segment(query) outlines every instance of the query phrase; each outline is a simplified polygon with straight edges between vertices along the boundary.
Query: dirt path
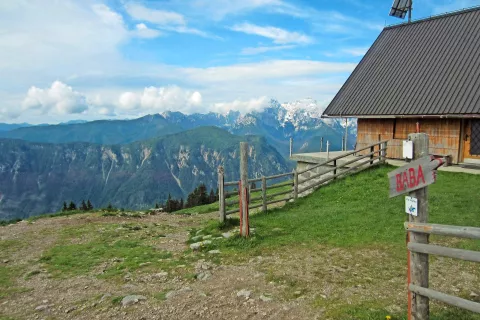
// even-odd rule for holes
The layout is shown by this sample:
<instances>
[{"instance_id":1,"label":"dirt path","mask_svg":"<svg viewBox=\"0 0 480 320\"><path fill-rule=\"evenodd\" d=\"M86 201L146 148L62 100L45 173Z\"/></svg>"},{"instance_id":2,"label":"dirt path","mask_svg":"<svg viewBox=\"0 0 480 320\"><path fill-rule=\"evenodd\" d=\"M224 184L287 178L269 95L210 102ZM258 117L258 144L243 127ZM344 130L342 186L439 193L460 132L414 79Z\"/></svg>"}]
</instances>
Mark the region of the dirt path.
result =
<instances>
[{"instance_id":1,"label":"dirt path","mask_svg":"<svg viewBox=\"0 0 480 320\"><path fill-rule=\"evenodd\" d=\"M190 216L166 215L147 216L140 218L118 217L105 217L98 214L81 215L37 220L33 223L24 222L0 228L0 289L4 288L6 293L0 293L0 319L238 319L337 319L332 310L342 310L358 304L367 305L380 302L387 306L385 312L400 313L405 303L404 285L405 277L403 265L388 263L395 258L387 249L353 249L301 244L274 250L251 253L226 256L222 253L192 252L186 243L192 229L216 217L216 213ZM149 267L151 261L144 263L145 267L123 272L111 277L105 277L105 270L113 270L125 258L120 256L102 260L86 272L60 277L50 270L57 268L78 268L66 257L59 261L60 266L49 265L41 259L50 249L63 245L80 245L85 247L113 233L114 241L140 240L160 252L167 252L171 255L165 259L170 267L166 269ZM436 259L432 264L432 285L442 291L466 295L478 289L479 278L474 266L459 266L446 259ZM140 301L123 306L121 300L130 295L139 295Z\"/></svg>"}]
</instances>

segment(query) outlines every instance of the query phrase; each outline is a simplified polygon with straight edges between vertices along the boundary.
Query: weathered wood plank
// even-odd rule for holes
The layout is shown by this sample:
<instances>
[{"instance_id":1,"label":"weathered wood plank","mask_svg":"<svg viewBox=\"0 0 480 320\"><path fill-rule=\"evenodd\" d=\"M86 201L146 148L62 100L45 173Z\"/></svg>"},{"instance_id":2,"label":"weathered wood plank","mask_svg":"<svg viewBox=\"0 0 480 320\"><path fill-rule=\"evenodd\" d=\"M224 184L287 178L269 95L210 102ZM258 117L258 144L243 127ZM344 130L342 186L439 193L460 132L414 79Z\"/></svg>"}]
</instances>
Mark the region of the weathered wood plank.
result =
<instances>
[{"instance_id":1,"label":"weathered wood plank","mask_svg":"<svg viewBox=\"0 0 480 320\"><path fill-rule=\"evenodd\" d=\"M460 226L443 225L435 224L421 223L409 222L405 222L404 226L406 230L419 233L434 234L439 235L456 237L474 239L480 239L480 228Z\"/></svg>"},{"instance_id":2,"label":"weathered wood plank","mask_svg":"<svg viewBox=\"0 0 480 320\"><path fill-rule=\"evenodd\" d=\"M436 291L431 289L425 288L411 284L409 287L409 290L419 295L425 296L459 308L471 311L476 313L480 313L480 303L476 303L476 302L449 295Z\"/></svg>"},{"instance_id":3,"label":"weathered wood plank","mask_svg":"<svg viewBox=\"0 0 480 320\"><path fill-rule=\"evenodd\" d=\"M416 243L411 242L407 245L408 249L414 252L425 254L427 255L430 254L443 256L457 259L474 262L480 262L480 251L475 251L460 249L444 247L435 245Z\"/></svg>"},{"instance_id":4,"label":"weathered wood plank","mask_svg":"<svg viewBox=\"0 0 480 320\"><path fill-rule=\"evenodd\" d=\"M249 237L249 232L248 201L249 192L248 191L248 142L240 142L240 175L241 179L240 206L240 232L241 236L245 237Z\"/></svg>"},{"instance_id":5,"label":"weathered wood plank","mask_svg":"<svg viewBox=\"0 0 480 320\"><path fill-rule=\"evenodd\" d=\"M262 210L263 212L267 212L267 188L266 179L263 175L262 180Z\"/></svg>"}]
</instances>

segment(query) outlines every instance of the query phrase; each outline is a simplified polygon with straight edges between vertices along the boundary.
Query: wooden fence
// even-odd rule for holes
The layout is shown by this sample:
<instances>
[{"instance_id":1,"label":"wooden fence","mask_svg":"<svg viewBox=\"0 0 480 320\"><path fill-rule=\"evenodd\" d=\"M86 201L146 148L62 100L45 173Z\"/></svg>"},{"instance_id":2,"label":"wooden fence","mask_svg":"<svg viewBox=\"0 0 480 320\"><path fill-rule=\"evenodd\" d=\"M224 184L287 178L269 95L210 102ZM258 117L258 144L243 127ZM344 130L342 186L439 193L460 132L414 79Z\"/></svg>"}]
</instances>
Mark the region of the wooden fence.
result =
<instances>
[{"instance_id":1,"label":"wooden fence","mask_svg":"<svg viewBox=\"0 0 480 320\"><path fill-rule=\"evenodd\" d=\"M480 228L443 225L412 222L405 222L405 228L407 232L429 235L432 234L472 239L480 239ZM414 253L427 255L427 260L429 255L438 255L467 261L480 263L480 252L460 249L451 248L428 244L424 244L415 242L408 242L408 250ZM473 312L480 313L480 303L449 295L430 289L414 283L410 283L408 288L410 292L430 299L434 299L456 307L468 310ZM428 269L423 271L428 275Z\"/></svg>"},{"instance_id":2,"label":"wooden fence","mask_svg":"<svg viewBox=\"0 0 480 320\"><path fill-rule=\"evenodd\" d=\"M248 179L249 188L249 194L260 191L262 195L247 199L248 207L250 209L262 208L262 211L266 212L269 205L290 200L295 200L302 194L347 174L360 171L377 164L384 163L386 158L387 144L388 140L384 140L358 150L345 153L340 156L326 160L301 171L295 170L292 172L252 179ZM219 202L219 213L221 222L225 221L227 215L240 212L240 181L235 181L225 182L225 177L223 167L219 167L218 172ZM268 194L266 190L285 187L291 185L290 189ZM250 188L252 183L257 183L261 181L261 188ZM272 183L273 180L283 179L282 183ZM238 199L229 200L229 197L239 195ZM232 191L227 191L227 188L237 187ZM226 210L230 206L235 206L234 209ZM365 153L358 157L359 152ZM285 197L277 198L283 195L288 195Z\"/></svg>"}]
</instances>

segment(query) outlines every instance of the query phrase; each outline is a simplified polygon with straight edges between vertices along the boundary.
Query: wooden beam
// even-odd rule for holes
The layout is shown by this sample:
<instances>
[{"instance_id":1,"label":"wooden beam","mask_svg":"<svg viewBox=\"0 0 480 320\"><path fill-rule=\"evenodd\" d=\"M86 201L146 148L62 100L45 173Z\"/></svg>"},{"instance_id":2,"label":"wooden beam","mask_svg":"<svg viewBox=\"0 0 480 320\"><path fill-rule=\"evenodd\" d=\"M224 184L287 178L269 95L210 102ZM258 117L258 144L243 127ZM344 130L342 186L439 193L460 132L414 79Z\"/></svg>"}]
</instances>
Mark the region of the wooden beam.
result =
<instances>
[{"instance_id":1,"label":"wooden beam","mask_svg":"<svg viewBox=\"0 0 480 320\"><path fill-rule=\"evenodd\" d=\"M429 234L434 234L438 235L464 238L475 239L480 239L480 228L460 226L442 225L437 224L421 223L409 222L405 222L404 226L407 231Z\"/></svg>"},{"instance_id":2,"label":"wooden beam","mask_svg":"<svg viewBox=\"0 0 480 320\"><path fill-rule=\"evenodd\" d=\"M412 284L408 287L410 291L415 293L418 295L425 296L459 308L468 310L476 313L480 313L480 304L472 301L449 295L433 290L427 288L423 288Z\"/></svg>"},{"instance_id":3,"label":"wooden beam","mask_svg":"<svg viewBox=\"0 0 480 320\"><path fill-rule=\"evenodd\" d=\"M407 247L410 251L427 255L430 254L443 256L462 260L467 261L476 262L480 263L480 251L475 251L460 249L444 247L435 245L415 243L410 242Z\"/></svg>"}]
</instances>

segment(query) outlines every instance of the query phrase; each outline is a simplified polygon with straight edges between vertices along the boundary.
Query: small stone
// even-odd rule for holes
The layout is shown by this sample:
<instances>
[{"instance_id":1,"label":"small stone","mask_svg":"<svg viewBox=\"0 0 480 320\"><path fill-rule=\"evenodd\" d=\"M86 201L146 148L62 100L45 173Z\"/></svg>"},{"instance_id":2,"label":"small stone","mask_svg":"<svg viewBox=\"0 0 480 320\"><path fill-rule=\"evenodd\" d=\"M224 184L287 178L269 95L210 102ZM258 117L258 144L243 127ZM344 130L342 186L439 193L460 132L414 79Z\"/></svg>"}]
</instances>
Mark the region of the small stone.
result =
<instances>
[{"instance_id":1,"label":"small stone","mask_svg":"<svg viewBox=\"0 0 480 320\"><path fill-rule=\"evenodd\" d=\"M259 298L261 301L265 302L269 302L273 300L274 299L268 296L266 296L262 294Z\"/></svg>"},{"instance_id":2,"label":"small stone","mask_svg":"<svg viewBox=\"0 0 480 320\"><path fill-rule=\"evenodd\" d=\"M141 267L146 266L151 264L151 262L143 262L145 263L140 263L139 266Z\"/></svg>"},{"instance_id":3,"label":"small stone","mask_svg":"<svg viewBox=\"0 0 480 320\"><path fill-rule=\"evenodd\" d=\"M41 301L45 304L46 304L50 301L46 300Z\"/></svg>"},{"instance_id":4,"label":"small stone","mask_svg":"<svg viewBox=\"0 0 480 320\"><path fill-rule=\"evenodd\" d=\"M143 301L147 299L145 296L137 295L130 295L124 297L121 302L122 306L125 307L138 303L139 301Z\"/></svg>"},{"instance_id":5,"label":"small stone","mask_svg":"<svg viewBox=\"0 0 480 320\"><path fill-rule=\"evenodd\" d=\"M4 262L2 263L6 264L10 262L10 260L6 259L2 261Z\"/></svg>"},{"instance_id":6,"label":"small stone","mask_svg":"<svg viewBox=\"0 0 480 320\"><path fill-rule=\"evenodd\" d=\"M206 235L201 238L204 240L211 239L212 237L212 235Z\"/></svg>"},{"instance_id":7,"label":"small stone","mask_svg":"<svg viewBox=\"0 0 480 320\"><path fill-rule=\"evenodd\" d=\"M475 298L477 298L479 295L477 293L473 292L471 292L470 295L470 297Z\"/></svg>"},{"instance_id":8,"label":"small stone","mask_svg":"<svg viewBox=\"0 0 480 320\"><path fill-rule=\"evenodd\" d=\"M77 307L72 307L67 309L66 308L65 313L69 313L77 309L75 308Z\"/></svg>"},{"instance_id":9,"label":"small stone","mask_svg":"<svg viewBox=\"0 0 480 320\"><path fill-rule=\"evenodd\" d=\"M202 244L201 242L197 242L197 243L190 244L190 248L195 251L199 250L201 248Z\"/></svg>"},{"instance_id":10,"label":"small stone","mask_svg":"<svg viewBox=\"0 0 480 320\"><path fill-rule=\"evenodd\" d=\"M48 309L48 305L40 305L36 307L35 310L36 311L43 311L47 309Z\"/></svg>"},{"instance_id":11,"label":"small stone","mask_svg":"<svg viewBox=\"0 0 480 320\"><path fill-rule=\"evenodd\" d=\"M251 295L251 291L244 289L241 290L236 293L237 297L246 297L244 298L249 299Z\"/></svg>"},{"instance_id":12,"label":"small stone","mask_svg":"<svg viewBox=\"0 0 480 320\"><path fill-rule=\"evenodd\" d=\"M107 293L103 295L100 299L100 303L104 301L108 298L112 296L110 293Z\"/></svg>"},{"instance_id":13,"label":"small stone","mask_svg":"<svg viewBox=\"0 0 480 320\"><path fill-rule=\"evenodd\" d=\"M220 254L221 253L220 250L211 250L207 252L210 254Z\"/></svg>"},{"instance_id":14,"label":"small stone","mask_svg":"<svg viewBox=\"0 0 480 320\"><path fill-rule=\"evenodd\" d=\"M202 245L208 245L212 243L212 241L210 240L204 240L202 243Z\"/></svg>"},{"instance_id":15,"label":"small stone","mask_svg":"<svg viewBox=\"0 0 480 320\"><path fill-rule=\"evenodd\" d=\"M166 293L165 298L168 299L172 297L176 294L176 291L170 291Z\"/></svg>"},{"instance_id":16,"label":"small stone","mask_svg":"<svg viewBox=\"0 0 480 320\"><path fill-rule=\"evenodd\" d=\"M203 229L201 229L197 231L196 234L197 235L201 234L203 231Z\"/></svg>"},{"instance_id":17,"label":"small stone","mask_svg":"<svg viewBox=\"0 0 480 320\"><path fill-rule=\"evenodd\" d=\"M298 290L299 291L296 291L295 290L294 295L298 296L302 294L302 291Z\"/></svg>"},{"instance_id":18,"label":"small stone","mask_svg":"<svg viewBox=\"0 0 480 320\"><path fill-rule=\"evenodd\" d=\"M211 273L209 272L201 272L196 275L197 280L204 281L210 278L211 277Z\"/></svg>"},{"instance_id":19,"label":"small stone","mask_svg":"<svg viewBox=\"0 0 480 320\"><path fill-rule=\"evenodd\" d=\"M154 277L159 278L164 278L168 277L168 272L159 272L161 273L156 273L154 276Z\"/></svg>"},{"instance_id":20,"label":"small stone","mask_svg":"<svg viewBox=\"0 0 480 320\"><path fill-rule=\"evenodd\" d=\"M231 237L233 235L229 232L225 233L222 233L222 237L227 239Z\"/></svg>"},{"instance_id":21,"label":"small stone","mask_svg":"<svg viewBox=\"0 0 480 320\"><path fill-rule=\"evenodd\" d=\"M327 296L323 294L320 295L320 297L324 298L322 299L327 299Z\"/></svg>"},{"instance_id":22,"label":"small stone","mask_svg":"<svg viewBox=\"0 0 480 320\"><path fill-rule=\"evenodd\" d=\"M194 242L197 242L201 240L202 240L203 236L199 235L200 236L195 236L190 239Z\"/></svg>"}]
</instances>

